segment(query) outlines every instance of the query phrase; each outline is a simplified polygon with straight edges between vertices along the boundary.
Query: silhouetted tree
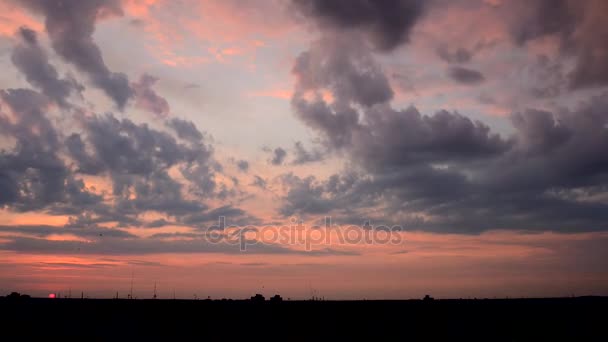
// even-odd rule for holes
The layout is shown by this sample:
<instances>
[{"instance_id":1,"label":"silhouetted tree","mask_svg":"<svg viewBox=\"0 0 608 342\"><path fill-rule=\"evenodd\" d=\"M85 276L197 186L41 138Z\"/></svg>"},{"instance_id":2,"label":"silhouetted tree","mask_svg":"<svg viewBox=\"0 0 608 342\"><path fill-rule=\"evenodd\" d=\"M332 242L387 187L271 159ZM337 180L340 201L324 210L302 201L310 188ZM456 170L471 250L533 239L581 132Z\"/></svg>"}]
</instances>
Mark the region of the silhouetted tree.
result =
<instances>
[{"instance_id":1,"label":"silhouetted tree","mask_svg":"<svg viewBox=\"0 0 608 342\"><path fill-rule=\"evenodd\" d=\"M11 292L10 294L5 297L8 299L14 300L23 299L28 299L32 297L26 294L21 294L17 292Z\"/></svg>"},{"instance_id":2,"label":"silhouetted tree","mask_svg":"<svg viewBox=\"0 0 608 342\"><path fill-rule=\"evenodd\" d=\"M265 301L265 297L264 296L260 294L256 294L256 295L251 297L251 301L254 302L263 302Z\"/></svg>"}]
</instances>

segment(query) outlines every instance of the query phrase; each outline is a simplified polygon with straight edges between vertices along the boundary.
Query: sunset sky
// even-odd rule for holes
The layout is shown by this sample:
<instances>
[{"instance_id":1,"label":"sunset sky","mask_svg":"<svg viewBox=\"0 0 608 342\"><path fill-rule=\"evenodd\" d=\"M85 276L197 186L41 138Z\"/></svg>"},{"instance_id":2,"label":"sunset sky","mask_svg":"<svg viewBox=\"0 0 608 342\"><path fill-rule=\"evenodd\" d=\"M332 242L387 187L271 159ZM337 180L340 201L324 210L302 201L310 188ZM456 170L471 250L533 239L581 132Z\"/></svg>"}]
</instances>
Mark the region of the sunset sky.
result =
<instances>
[{"instance_id":1,"label":"sunset sky","mask_svg":"<svg viewBox=\"0 0 608 342\"><path fill-rule=\"evenodd\" d=\"M41 296L55 293L101 297L126 296L133 282L134 297L151 298L155 283L160 298L248 297L256 293L302 299L315 295L332 299L419 298L428 293L439 298L608 295L608 20L608 1L600 0L257 0L0 0L0 296L15 291ZM309 238L349 232L354 238L382 225L391 242L318 239L311 246L268 238L265 234L300 223ZM234 241L210 241L208 228L219 225L220 216L231 229L211 231L223 238L232 234L248 245L245 251Z\"/></svg>"}]
</instances>

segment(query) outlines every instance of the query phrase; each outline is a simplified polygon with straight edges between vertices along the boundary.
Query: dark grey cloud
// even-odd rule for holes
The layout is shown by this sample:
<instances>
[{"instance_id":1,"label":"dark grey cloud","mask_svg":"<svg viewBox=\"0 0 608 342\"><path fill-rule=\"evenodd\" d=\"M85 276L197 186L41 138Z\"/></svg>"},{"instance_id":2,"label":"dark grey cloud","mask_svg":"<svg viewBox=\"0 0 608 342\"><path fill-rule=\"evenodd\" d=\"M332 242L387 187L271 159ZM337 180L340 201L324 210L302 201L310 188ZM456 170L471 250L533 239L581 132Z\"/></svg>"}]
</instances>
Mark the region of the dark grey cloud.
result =
<instances>
[{"instance_id":1,"label":"dark grey cloud","mask_svg":"<svg viewBox=\"0 0 608 342\"><path fill-rule=\"evenodd\" d=\"M498 156L508 148L509 143L496 134L492 133L488 126L478 121L474 121L456 112L439 111L433 115L423 115L414 107L410 107L404 110L397 111L390 108L378 108L366 113L368 123L359 130L352 140L350 148L355 158L366 164L368 168L373 168L377 165L385 167L397 167L423 163L466 162Z\"/></svg>"},{"instance_id":2,"label":"dark grey cloud","mask_svg":"<svg viewBox=\"0 0 608 342\"><path fill-rule=\"evenodd\" d=\"M324 132L327 146L339 148L350 141L352 132L356 130L359 125L359 114L352 108L353 104L368 107L386 103L392 99L394 94L386 77L379 66L374 62L372 54L351 40L343 40L336 37L326 37L314 43L309 50L302 53L298 56L292 71L297 79L296 89L292 100L292 104L298 117L313 129ZM335 97L331 103L327 103L323 98L323 91L329 91ZM315 95L312 101L307 100L306 94L311 92Z\"/></svg>"},{"instance_id":3,"label":"dark grey cloud","mask_svg":"<svg viewBox=\"0 0 608 342\"><path fill-rule=\"evenodd\" d=\"M270 163L274 165L281 165L285 159L287 155L287 153L283 148L277 147L272 152L272 158L270 159Z\"/></svg>"},{"instance_id":4,"label":"dark grey cloud","mask_svg":"<svg viewBox=\"0 0 608 342\"><path fill-rule=\"evenodd\" d=\"M70 155L74 160L77 167L76 172L95 175L101 173L105 167L102 161L96 158L87 151L85 143L79 134L73 132L65 141L65 145Z\"/></svg>"},{"instance_id":5,"label":"dark grey cloud","mask_svg":"<svg viewBox=\"0 0 608 342\"><path fill-rule=\"evenodd\" d=\"M106 66L99 48L93 39L96 22L101 17L111 15L122 15L120 0L112 0L68 1L58 0L15 0L34 12L43 15L45 19L45 27L50 39L54 51L68 62L74 65L89 76L93 84L103 90L116 104L120 110L124 108L132 93L127 76L122 73L113 72Z\"/></svg>"},{"instance_id":6,"label":"dark grey cloud","mask_svg":"<svg viewBox=\"0 0 608 342\"><path fill-rule=\"evenodd\" d=\"M345 79L351 79L353 74L374 80L383 80L380 84L388 89L385 93L392 94L383 72L375 63L371 56L365 57L365 69L350 68L348 64L357 65L360 56L366 52L349 54L342 57L342 63L334 65L325 61L333 58L335 53L342 54L343 50L326 49L314 44L311 50L318 51L321 56L330 55L325 58L309 59L307 68L299 68L301 60L295 60L297 81L292 103L296 115L306 124L321 134L322 139L330 150L346 149L352 151L355 158L368 161L373 166L378 160L406 163L422 161L473 159L480 156L490 156L500 152L506 148L507 143L494 134L490 134L490 127L479 122L474 122L461 114L441 111L432 116L423 116L413 107L399 111L392 109L388 103L391 97L385 97L377 102L367 103L368 93L356 91L346 91L340 87L332 87L334 100L330 104L322 98L307 99L301 89L316 91L325 88L326 84L342 84ZM325 77L324 82L310 82L311 75L317 75L317 69L323 69ZM387 142L394 144L394 151L382 151ZM334 71L328 68L349 69L348 73ZM310 52L305 52L300 57L305 56Z\"/></svg>"},{"instance_id":7,"label":"dark grey cloud","mask_svg":"<svg viewBox=\"0 0 608 342\"><path fill-rule=\"evenodd\" d=\"M345 106L337 104L329 104L319 98L312 101L308 101L303 97L298 96L292 98L292 105L297 116L306 124L316 131L320 133L325 144L330 148L341 148L349 144L353 133L359 126L359 120L358 113L349 106Z\"/></svg>"},{"instance_id":8,"label":"dark grey cloud","mask_svg":"<svg viewBox=\"0 0 608 342\"><path fill-rule=\"evenodd\" d=\"M513 37L518 44L523 44L531 40L547 35L558 34L566 39L576 28L578 13L574 13L575 9L570 0L535 0L533 1L519 1L514 3L515 9L515 13L518 17L511 28Z\"/></svg>"},{"instance_id":9,"label":"dark grey cloud","mask_svg":"<svg viewBox=\"0 0 608 342\"><path fill-rule=\"evenodd\" d=\"M81 182L74 178L70 171L58 154L61 147L61 140L59 134L45 113L49 103L47 98L41 94L31 90L21 89L0 90L0 99L5 106L2 110L10 110L13 115L0 111L0 135L14 139L14 147L0 151L0 205L9 207L15 210L23 211L43 209L53 205L70 204L76 206L89 204L91 202L99 202L101 198L88 193Z\"/></svg>"},{"instance_id":10,"label":"dark grey cloud","mask_svg":"<svg viewBox=\"0 0 608 342\"><path fill-rule=\"evenodd\" d=\"M21 212L36 210L52 215L69 215L68 223L62 226L32 225L0 226L0 231L6 237L0 249L23 252L40 253L142 254L151 253L225 253L240 252L237 245L211 244L200 236L191 236L189 241L162 241L157 238L145 239L128 232L126 228L152 229L169 225L180 225L200 230L218 222L219 217L226 217L226 224L243 226L261 223L259 219L242 209L229 205L211 208L205 203L210 197L225 199L230 190L224 185L217 187L213 176L220 168L215 166L212 147L205 142L203 134L190 122L174 118L166 124L175 131L177 138L168 132L152 128L145 124L138 124L128 119L119 119L110 113L104 115L73 113L72 121L80 130L65 137L58 130L58 125L46 112L51 103L49 98L32 90L11 89L0 91L0 135L15 140L14 146L0 151L0 207ZM101 176L110 181L112 188L109 192L93 193L78 176L83 174ZM276 246L248 246L248 253L293 253L289 249ZM89 242L67 241L54 242L47 238L52 235L64 235L85 238ZM146 220L144 214L152 212L163 215L158 220ZM169 168L180 172L186 181L172 175Z\"/></svg>"},{"instance_id":11,"label":"dark grey cloud","mask_svg":"<svg viewBox=\"0 0 608 342\"><path fill-rule=\"evenodd\" d=\"M447 63L454 64L461 64L469 62L472 58L473 55L472 52L464 48L460 47L451 51L446 45L442 45L437 48L437 54L441 59Z\"/></svg>"},{"instance_id":12,"label":"dark grey cloud","mask_svg":"<svg viewBox=\"0 0 608 342\"><path fill-rule=\"evenodd\" d=\"M194 124L193 122L175 117L176 118L172 118L166 122L166 125L171 128L175 131L179 138L194 143L199 143L203 139L203 135Z\"/></svg>"},{"instance_id":13,"label":"dark grey cloud","mask_svg":"<svg viewBox=\"0 0 608 342\"><path fill-rule=\"evenodd\" d=\"M326 1L322 0L293 0L293 2L303 15L312 19L324 29L355 31L364 35L373 45L377 49L385 51L391 50L403 43L408 42L412 27L423 14L427 1L419 0L387 0L383 1L347 0Z\"/></svg>"},{"instance_id":14,"label":"dark grey cloud","mask_svg":"<svg viewBox=\"0 0 608 342\"><path fill-rule=\"evenodd\" d=\"M314 43L310 49L300 54L296 59L292 72L298 79L296 92L300 93L312 90L324 89L329 90L345 103L352 101L365 106L370 106L391 100L394 94L386 77L378 64L374 62L372 54L356 41L334 37L325 37Z\"/></svg>"},{"instance_id":15,"label":"dark grey cloud","mask_svg":"<svg viewBox=\"0 0 608 342\"><path fill-rule=\"evenodd\" d=\"M258 187L262 189L266 189L267 187L267 181L263 178L257 175L254 175L254 178L251 184L252 185Z\"/></svg>"},{"instance_id":16,"label":"dark grey cloud","mask_svg":"<svg viewBox=\"0 0 608 342\"><path fill-rule=\"evenodd\" d=\"M68 138L68 151L76 163L78 172L96 174L103 173L111 178L118 213L134 215L144 211L156 211L175 216L204 210L205 206L201 203L201 199L219 196L223 190L216 188L213 153L212 147L201 141L202 133L190 122L174 118L169 123L188 144L180 142L167 132L150 128L147 124L137 124L128 119L119 120L110 114L100 116L94 115L79 118L80 123L84 130L84 139L77 135L73 135ZM179 182L169 175L169 170L175 166L188 183ZM195 195L196 199L185 199L185 192Z\"/></svg>"},{"instance_id":17,"label":"dark grey cloud","mask_svg":"<svg viewBox=\"0 0 608 342\"><path fill-rule=\"evenodd\" d=\"M145 227L152 228L158 228L166 226L172 224L172 223L164 219L159 219L152 221L145 224Z\"/></svg>"},{"instance_id":18,"label":"dark grey cloud","mask_svg":"<svg viewBox=\"0 0 608 342\"><path fill-rule=\"evenodd\" d=\"M73 235L78 237L89 238L111 237L116 238L134 238L135 236L125 231L121 230L96 226L92 227L74 226L69 226L61 227L45 225L15 225L17 226L0 225L0 232L11 233L16 233L35 236L42 238L52 235Z\"/></svg>"},{"instance_id":19,"label":"dark grey cloud","mask_svg":"<svg viewBox=\"0 0 608 342\"><path fill-rule=\"evenodd\" d=\"M12 52L11 59L16 68L24 75L29 84L37 88L44 94L61 106L66 106L68 96L73 93L80 93L84 88L74 80L70 78L61 79L58 73L54 66L49 63L47 52L39 45L36 31L23 27L18 30L18 42Z\"/></svg>"},{"instance_id":20,"label":"dark grey cloud","mask_svg":"<svg viewBox=\"0 0 608 342\"><path fill-rule=\"evenodd\" d=\"M450 78L457 82L468 85L476 85L481 83L485 81L485 78L482 73L476 70L458 66L453 66L448 69L448 74Z\"/></svg>"},{"instance_id":21,"label":"dark grey cloud","mask_svg":"<svg viewBox=\"0 0 608 342\"><path fill-rule=\"evenodd\" d=\"M564 72L564 67L562 62L557 58L550 58L545 55L539 55L535 63L526 69L527 76L535 82L529 82L533 84L528 91L536 98L552 98L558 96L564 92L567 87L568 81Z\"/></svg>"},{"instance_id":22,"label":"dark grey cloud","mask_svg":"<svg viewBox=\"0 0 608 342\"><path fill-rule=\"evenodd\" d=\"M495 228L506 229L574 231L606 230L608 213L608 160L603 152L608 142L608 103L603 96L592 98L577 108L552 112L528 110L511 116L514 133L503 137L495 133L486 124L472 120L457 112L439 111L432 115L423 115L414 106L401 110L394 109L387 100L366 105L361 94L326 85L344 83L350 74L331 70L324 63L336 52L314 45L303 56L314 53L329 57L313 59L306 57L306 69L298 59L295 64L296 85L292 105L296 116L317 133L329 151L339 151L347 160L348 169L324 180L312 176L303 178L290 174L283 176L282 183L286 189L279 212L284 216L299 215L311 217L327 214L343 222L363 224L365 220L374 219L411 229L473 233ZM381 79L383 72L378 66L365 69L373 79ZM358 55L342 57L342 65L330 66L343 69ZM332 98L305 95L329 89ZM323 68L326 79L319 83L315 70ZM481 75L467 75L465 81L478 81ZM551 69L553 63L540 57L539 62Z\"/></svg>"},{"instance_id":23,"label":"dark grey cloud","mask_svg":"<svg viewBox=\"0 0 608 342\"><path fill-rule=\"evenodd\" d=\"M106 171L116 174L137 175L149 174L155 171L164 170L182 161L193 162L207 162L212 152L204 145L193 148L187 145L179 143L175 138L166 132L151 128L146 124L137 124L128 119L118 119L111 114L99 115L82 116L78 119L85 132L86 139L83 140L92 152L92 157L97 159L103 166Z\"/></svg>"},{"instance_id":24,"label":"dark grey cloud","mask_svg":"<svg viewBox=\"0 0 608 342\"><path fill-rule=\"evenodd\" d=\"M205 229L215 227L219 228L221 218L223 217L227 228L229 225L244 226L254 225L260 222L259 219L249 214L243 209L229 205L225 205L216 208L187 215L180 218L179 222L188 225Z\"/></svg>"},{"instance_id":25,"label":"dark grey cloud","mask_svg":"<svg viewBox=\"0 0 608 342\"><path fill-rule=\"evenodd\" d=\"M256 243L248 244L246 251L241 251L238 244L224 243L213 243L201 238L187 239L168 241L156 238L138 238L134 239L114 238L102 238L86 243L75 241L56 241L26 237L10 237L0 244L0 250L7 250L25 253L60 254L127 255L138 255L168 253L192 253L253 254L333 254L333 250L323 250L310 252L294 250L277 245Z\"/></svg>"},{"instance_id":26,"label":"dark grey cloud","mask_svg":"<svg viewBox=\"0 0 608 342\"><path fill-rule=\"evenodd\" d=\"M303 179L290 173L282 176L281 181L288 191L283 200L283 204L278 212L284 216L289 216L297 214L323 214L327 213L334 208L338 203L330 198L324 197L324 189L323 185L317 183L315 177L311 176Z\"/></svg>"},{"instance_id":27,"label":"dark grey cloud","mask_svg":"<svg viewBox=\"0 0 608 342\"><path fill-rule=\"evenodd\" d=\"M536 1L518 1L506 3L505 10L510 13L511 33L516 43L523 45L529 41L547 36L554 36L560 39L561 56L568 58L573 57L575 62L574 67L568 75L568 84L571 89L578 89L608 85L608 63L605 57L608 53L608 46L605 42L608 35L608 23L596 13L606 13L608 9L608 3L600 0L579 1L573 0L538 0Z\"/></svg>"},{"instance_id":28,"label":"dark grey cloud","mask_svg":"<svg viewBox=\"0 0 608 342\"><path fill-rule=\"evenodd\" d=\"M243 172L247 172L249 169L249 163L245 160L239 160L235 162L237 163L236 164L238 169Z\"/></svg>"},{"instance_id":29,"label":"dark grey cloud","mask_svg":"<svg viewBox=\"0 0 608 342\"><path fill-rule=\"evenodd\" d=\"M298 165L320 161L324 158L323 152L319 149L315 149L307 150L300 141L294 142L293 152L294 158L291 164Z\"/></svg>"},{"instance_id":30,"label":"dark grey cloud","mask_svg":"<svg viewBox=\"0 0 608 342\"><path fill-rule=\"evenodd\" d=\"M160 80L158 78L144 73L140 78L138 82L134 82L131 86L134 93L135 100L135 104L139 107L155 115L160 118L164 118L168 116L170 112L170 108L166 99L157 94L155 90L151 88Z\"/></svg>"}]
</instances>

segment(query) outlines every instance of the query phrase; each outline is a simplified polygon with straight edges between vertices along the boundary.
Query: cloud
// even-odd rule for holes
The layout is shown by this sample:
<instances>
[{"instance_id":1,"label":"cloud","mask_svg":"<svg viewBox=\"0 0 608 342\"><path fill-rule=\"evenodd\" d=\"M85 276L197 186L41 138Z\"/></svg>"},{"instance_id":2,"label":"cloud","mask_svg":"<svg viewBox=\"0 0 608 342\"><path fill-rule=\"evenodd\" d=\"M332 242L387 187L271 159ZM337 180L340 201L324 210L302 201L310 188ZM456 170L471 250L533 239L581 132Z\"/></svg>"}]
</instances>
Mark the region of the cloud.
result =
<instances>
[{"instance_id":1,"label":"cloud","mask_svg":"<svg viewBox=\"0 0 608 342\"><path fill-rule=\"evenodd\" d=\"M277 147L272 152L273 154L271 160L270 158L270 163L274 165L281 165L285 159L287 155L287 153L283 148Z\"/></svg>"},{"instance_id":2,"label":"cloud","mask_svg":"<svg viewBox=\"0 0 608 342\"><path fill-rule=\"evenodd\" d=\"M236 164L238 169L243 172L247 172L249 169L249 163L245 160L239 160L235 162L237 163Z\"/></svg>"},{"instance_id":3,"label":"cloud","mask_svg":"<svg viewBox=\"0 0 608 342\"><path fill-rule=\"evenodd\" d=\"M218 243L212 243L203 239L196 239L164 241L160 239L150 238L125 239L121 238L105 238L85 243L78 241L55 241L44 239L21 237L12 237L0 243L0 249L25 253L61 254L98 255L140 255L166 253L211 253L234 254L311 254L304 251L299 251L276 245L256 243L248 244L246 251L241 251L238 244ZM319 251L311 253L318 254L330 254L332 251Z\"/></svg>"},{"instance_id":4,"label":"cloud","mask_svg":"<svg viewBox=\"0 0 608 342\"><path fill-rule=\"evenodd\" d=\"M286 174L281 177L281 182L289 189L286 195L283 199L283 203L279 211L284 216L291 216L295 214L323 214L327 213L334 208L337 203L329 198L324 198L324 191L323 186L316 183L314 177L310 176L303 179L292 174Z\"/></svg>"},{"instance_id":5,"label":"cloud","mask_svg":"<svg viewBox=\"0 0 608 342\"><path fill-rule=\"evenodd\" d=\"M372 55L369 51L361 47L356 40L349 39L339 36L324 37L313 44L309 50L302 53L296 58L292 72L298 79L295 95L298 96L308 91L325 89L330 91L339 99L345 102L354 101L362 105L367 106L386 102L392 99L394 94L387 79L378 64L374 63Z\"/></svg>"},{"instance_id":6,"label":"cloud","mask_svg":"<svg viewBox=\"0 0 608 342\"><path fill-rule=\"evenodd\" d=\"M453 80L463 84L470 85L476 85L481 83L485 81L485 78L482 73L476 70L466 68L457 66L449 67L448 74Z\"/></svg>"},{"instance_id":7,"label":"cloud","mask_svg":"<svg viewBox=\"0 0 608 342\"><path fill-rule=\"evenodd\" d=\"M523 44L529 41L546 35L557 34L567 38L575 29L577 18L573 11L570 0L538 0L529 2L519 1L514 4L515 8L511 9L516 11L516 14L520 15L516 24L511 28L513 37L518 44Z\"/></svg>"},{"instance_id":8,"label":"cloud","mask_svg":"<svg viewBox=\"0 0 608 342\"><path fill-rule=\"evenodd\" d=\"M68 152L76 163L78 172L86 174L103 174L109 176L112 182L112 190L117 202L117 210L121 213L131 215L148 210L162 212L172 215L181 215L195 211L199 211L205 208L198 200L185 199L184 190L200 199L218 196L214 173L216 162L213 158L213 148L201 140L204 135L190 122L175 118L167 122L187 144L180 142L167 132L150 128L147 124L137 124L128 119L119 120L110 114L79 117L79 122L84 130L84 139L77 133L67 139ZM176 167L187 182L185 185L169 175L169 169Z\"/></svg>"},{"instance_id":9,"label":"cloud","mask_svg":"<svg viewBox=\"0 0 608 342\"><path fill-rule=\"evenodd\" d=\"M229 225L244 226L254 225L260 222L259 219L249 214L245 210L229 205L225 205L220 207L183 216L178 221L184 224L201 228L212 228L211 223L212 224L219 228L221 216L224 218L224 222L228 227Z\"/></svg>"},{"instance_id":10,"label":"cloud","mask_svg":"<svg viewBox=\"0 0 608 342\"><path fill-rule=\"evenodd\" d=\"M254 175L254 178L251 184L252 185L258 187L262 189L266 189L267 187L267 181L261 177L257 175Z\"/></svg>"},{"instance_id":11,"label":"cloud","mask_svg":"<svg viewBox=\"0 0 608 342\"><path fill-rule=\"evenodd\" d=\"M123 15L119 0L66 1L58 0L16 0L32 11L45 17L45 27L53 48L56 53L85 73L89 76L93 84L103 90L116 104L122 110L133 93L126 74L111 72L104 62L100 49L93 40L96 21L100 18L112 15Z\"/></svg>"},{"instance_id":12,"label":"cloud","mask_svg":"<svg viewBox=\"0 0 608 342\"><path fill-rule=\"evenodd\" d=\"M49 63L47 54L39 44L36 32L26 27L21 27L18 32L18 42L12 52L11 59L16 68L25 76L27 81L33 86L41 90L43 94L47 96L61 106L66 106L68 96L73 93L80 93L84 88L72 79L61 79L55 67Z\"/></svg>"},{"instance_id":13,"label":"cloud","mask_svg":"<svg viewBox=\"0 0 608 342\"><path fill-rule=\"evenodd\" d=\"M81 182L74 178L58 153L61 146L61 140L57 131L45 113L49 103L46 97L41 94L31 90L21 89L0 90L0 100L10 109L10 113L0 112L0 132L3 136L12 138L16 141L14 147L0 152L0 205L9 207L19 211L26 211L46 208L52 205L70 205L79 207L98 202L100 198L87 192Z\"/></svg>"},{"instance_id":14,"label":"cloud","mask_svg":"<svg viewBox=\"0 0 608 342\"><path fill-rule=\"evenodd\" d=\"M320 150L316 149L310 150L306 150L302 143L303 142L298 141L294 143L294 147L293 150L294 158L291 164L298 165L319 161L323 159L323 154Z\"/></svg>"},{"instance_id":15,"label":"cloud","mask_svg":"<svg viewBox=\"0 0 608 342\"><path fill-rule=\"evenodd\" d=\"M286 191L278 212L284 216L297 215L310 217L329 215L343 222L361 223L371 219L397 224L409 229L420 229L439 232L474 233L491 229L578 231L607 230L608 200L606 193L608 164L602 152L608 143L605 96L593 97L575 109L550 112L530 109L511 115L513 133L505 136L493 132L489 126L459 113L441 110L431 115L421 114L417 108L394 109L387 98L381 101L365 101L365 94L336 86L352 78L353 73L377 80L382 79L384 72L371 56L365 69L351 68L365 51L343 55L340 66L328 63L338 52L314 42L309 51L302 53L295 63L296 84L292 104L295 115L316 133L329 151L345 156L348 169L324 179L286 174L282 179ZM453 66L456 77L465 82L479 82L483 76L476 71ZM309 96L324 90L330 91L329 96ZM313 53L323 57L309 58Z\"/></svg>"},{"instance_id":16,"label":"cloud","mask_svg":"<svg viewBox=\"0 0 608 342\"><path fill-rule=\"evenodd\" d=\"M600 0L581 1L569 0L541 0L537 1L516 1L505 6L505 10L511 12L510 19L511 34L515 42L522 45L534 40L546 37L556 37L559 41L561 55L565 58L574 57L576 63L568 76L570 89L580 89L603 86L608 84L608 63L605 57L608 53L608 47L605 43L608 32L608 25L598 13L605 13L608 9L608 3Z\"/></svg>"},{"instance_id":17,"label":"cloud","mask_svg":"<svg viewBox=\"0 0 608 342\"><path fill-rule=\"evenodd\" d=\"M193 122L182 119L176 117L172 118L166 122L166 125L171 128L177 133L178 137L182 139L196 144L200 142L203 138L203 134L197 129Z\"/></svg>"},{"instance_id":18,"label":"cloud","mask_svg":"<svg viewBox=\"0 0 608 342\"><path fill-rule=\"evenodd\" d=\"M93 227L74 226L68 225L61 227L45 225L24 225L14 226L0 225L0 232L25 234L43 238L52 235L71 235L79 237L88 238L110 237L117 238L133 238L136 236L122 230L101 227L97 226Z\"/></svg>"},{"instance_id":19,"label":"cloud","mask_svg":"<svg viewBox=\"0 0 608 342\"><path fill-rule=\"evenodd\" d=\"M401 44L409 41L411 29L424 12L426 2L422 0L373 1L359 0L350 1L346 0L333 1L313 0L292 0L295 5L304 16L312 19L324 29L330 29L346 31L355 31L364 35L376 49L384 51L392 50Z\"/></svg>"},{"instance_id":20,"label":"cloud","mask_svg":"<svg viewBox=\"0 0 608 342\"><path fill-rule=\"evenodd\" d=\"M450 64L461 64L469 62L472 58L473 54L468 50L464 48L460 47L452 51L450 51L446 45L441 45L436 51L438 56L444 61Z\"/></svg>"},{"instance_id":21,"label":"cloud","mask_svg":"<svg viewBox=\"0 0 608 342\"><path fill-rule=\"evenodd\" d=\"M379 66L374 62L373 57L369 51L364 49L353 40L343 40L338 37L326 37L314 43L309 50L302 53L296 58L292 72L296 76L297 82L291 102L299 118L314 129L325 132L324 136L328 141L327 145L338 148L349 142L351 134L359 124L359 117L356 111L352 110L351 102L366 107L388 102L392 99L394 94L386 77ZM334 101L329 105L322 96L324 91L328 92L334 96ZM306 95L312 93L312 100Z\"/></svg>"},{"instance_id":22,"label":"cloud","mask_svg":"<svg viewBox=\"0 0 608 342\"><path fill-rule=\"evenodd\" d=\"M164 118L168 116L170 111L169 105L165 98L158 95L152 88L158 81L159 79L153 76L144 73L137 82L132 83L131 88L132 88L137 106L155 115L160 118Z\"/></svg>"}]
</instances>

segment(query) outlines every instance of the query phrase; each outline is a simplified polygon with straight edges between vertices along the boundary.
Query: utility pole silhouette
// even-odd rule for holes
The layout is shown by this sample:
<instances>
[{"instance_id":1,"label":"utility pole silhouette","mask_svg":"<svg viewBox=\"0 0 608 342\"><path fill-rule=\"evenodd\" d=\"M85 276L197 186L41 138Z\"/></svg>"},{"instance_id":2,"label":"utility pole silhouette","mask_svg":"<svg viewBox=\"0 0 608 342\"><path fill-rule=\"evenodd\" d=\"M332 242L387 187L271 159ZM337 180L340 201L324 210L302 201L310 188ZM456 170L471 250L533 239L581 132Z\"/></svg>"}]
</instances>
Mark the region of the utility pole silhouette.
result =
<instances>
[{"instance_id":1,"label":"utility pole silhouette","mask_svg":"<svg viewBox=\"0 0 608 342\"><path fill-rule=\"evenodd\" d=\"M153 299L157 299L157 294L156 281L154 284L154 290Z\"/></svg>"}]
</instances>

